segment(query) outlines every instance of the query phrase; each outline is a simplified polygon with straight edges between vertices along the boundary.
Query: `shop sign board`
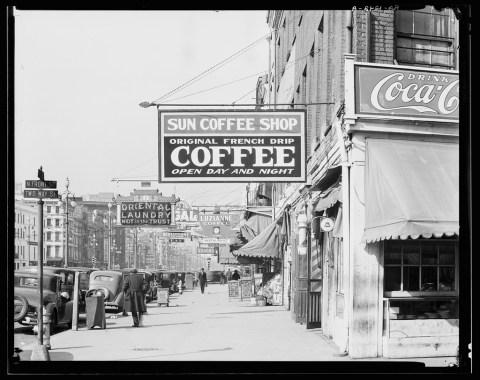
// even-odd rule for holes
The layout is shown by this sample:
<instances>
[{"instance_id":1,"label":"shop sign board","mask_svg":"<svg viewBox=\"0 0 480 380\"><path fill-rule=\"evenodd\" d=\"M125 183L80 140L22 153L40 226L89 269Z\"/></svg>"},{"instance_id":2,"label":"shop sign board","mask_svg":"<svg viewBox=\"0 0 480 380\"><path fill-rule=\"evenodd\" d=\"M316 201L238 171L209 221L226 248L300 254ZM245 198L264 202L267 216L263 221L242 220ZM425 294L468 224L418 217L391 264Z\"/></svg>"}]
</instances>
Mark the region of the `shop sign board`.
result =
<instances>
[{"instance_id":1,"label":"shop sign board","mask_svg":"<svg viewBox=\"0 0 480 380\"><path fill-rule=\"evenodd\" d=\"M164 182L306 182L306 129L305 120L306 110L261 111L249 110L229 111L217 110L159 111L159 181Z\"/></svg>"},{"instance_id":2,"label":"shop sign board","mask_svg":"<svg viewBox=\"0 0 480 380\"><path fill-rule=\"evenodd\" d=\"M122 202L120 206L120 221L121 225L170 225L172 220L172 205L168 202L150 202L147 201L143 202Z\"/></svg>"},{"instance_id":3,"label":"shop sign board","mask_svg":"<svg viewBox=\"0 0 480 380\"><path fill-rule=\"evenodd\" d=\"M197 250L197 254L203 254L214 255L215 253L215 248L213 247L198 247Z\"/></svg>"},{"instance_id":4,"label":"shop sign board","mask_svg":"<svg viewBox=\"0 0 480 380\"><path fill-rule=\"evenodd\" d=\"M405 66L379 65L372 65L355 63L355 111L356 115L386 116L397 118L436 119L442 121L459 122L459 75L457 71L428 69L420 70Z\"/></svg>"},{"instance_id":5,"label":"shop sign board","mask_svg":"<svg viewBox=\"0 0 480 380\"><path fill-rule=\"evenodd\" d=\"M228 213L212 214L208 214L200 213L198 216L198 220L200 227L201 234L208 237L215 238L229 239L232 235L235 236L232 232L231 228L233 224L234 215Z\"/></svg>"}]
</instances>

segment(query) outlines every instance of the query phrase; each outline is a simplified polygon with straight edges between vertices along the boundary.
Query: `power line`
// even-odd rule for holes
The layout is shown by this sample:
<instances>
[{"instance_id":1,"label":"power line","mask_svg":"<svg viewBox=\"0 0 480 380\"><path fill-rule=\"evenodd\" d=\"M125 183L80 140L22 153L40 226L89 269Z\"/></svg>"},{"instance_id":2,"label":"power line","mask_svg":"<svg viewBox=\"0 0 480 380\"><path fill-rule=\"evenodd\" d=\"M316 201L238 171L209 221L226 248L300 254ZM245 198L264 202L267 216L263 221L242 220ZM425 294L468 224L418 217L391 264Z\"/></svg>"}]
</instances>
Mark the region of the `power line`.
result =
<instances>
[{"instance_id":1,"label":"power line","mask_svg":"<svg viewBox=\"0 0 480 380\"><path fill-rule=\"evenodd\" d=\"M210 71L214 71L229 62L246 52L248 50L252 48L257 44L262 41L267 37L271 36L273 34L270 32L257 40L243 48L229 57L223 60L217 64L199 74L195 77L184 83L173 90L165 94L156 100L149 103L153 105L157 102L166 98L184 88L188 85L193 83L195 81L199 80L202 76L205 77ZM285 26L289 25L304 15L302 13L296 17L292 18Z\"/></svg>"}]
</instances>

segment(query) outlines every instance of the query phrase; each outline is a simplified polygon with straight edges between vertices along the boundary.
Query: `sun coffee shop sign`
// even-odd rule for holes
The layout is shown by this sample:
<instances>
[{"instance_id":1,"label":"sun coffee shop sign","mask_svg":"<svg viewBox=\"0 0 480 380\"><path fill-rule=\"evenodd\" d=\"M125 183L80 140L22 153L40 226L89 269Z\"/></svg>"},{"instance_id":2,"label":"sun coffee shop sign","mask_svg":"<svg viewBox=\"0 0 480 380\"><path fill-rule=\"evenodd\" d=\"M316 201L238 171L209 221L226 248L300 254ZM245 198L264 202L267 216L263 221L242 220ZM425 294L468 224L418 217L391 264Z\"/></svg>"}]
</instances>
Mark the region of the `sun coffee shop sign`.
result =
<instances>
[{"instance_id":1,"label":"sun coffee shop sign","mask_svg":"<svg viewBox=\"0 0 480 380\"><path fill-rule=\"evenodd\" d=\"M159 181L168 182L306 182L306 168L305 111L296 110L288 111L228 111L192 110L190 111L159 111Z\"/></svg>"},{"instance_id":2,"label":"sun coffee shop sign","mask_svg":"<svg viewBox=\"0 0 480 380\"><path fill-rule=\"evenodd\" d=\"M374 116L378 117L387 116L394 118L431 119L438 121L458 122L459 116L459 76L457 71L428 69L419 70L404 66L380 65L374 65L355 63L354 73L355 77L355 113L359 116Z\"/></svg>"}]
</instances>

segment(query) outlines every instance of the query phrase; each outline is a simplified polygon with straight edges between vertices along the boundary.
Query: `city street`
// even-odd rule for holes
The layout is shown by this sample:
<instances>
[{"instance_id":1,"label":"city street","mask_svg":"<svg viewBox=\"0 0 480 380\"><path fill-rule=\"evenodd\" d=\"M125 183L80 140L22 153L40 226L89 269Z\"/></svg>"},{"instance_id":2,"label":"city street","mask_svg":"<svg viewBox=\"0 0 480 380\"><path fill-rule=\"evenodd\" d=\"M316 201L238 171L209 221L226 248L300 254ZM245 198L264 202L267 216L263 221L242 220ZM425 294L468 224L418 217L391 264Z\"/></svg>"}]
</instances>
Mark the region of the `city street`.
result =
<instances>
[{"instance_id":1,"label":"city street","mask_svg":"<svg viewBox=\"0 0 480 380\"><path fill-rule=\"evenodd\" d=\"M307 369L314 372L323 370L315 367L316 362L322 362L323 369L347 371L349 367L355 368L360 364L368 365L369 360L353 360L347 356L339 355L339 349L321 334L321 329L306 330L305 326L294 322L283 306L257 306L249 300L228 299L228 285L210 284L202 295L198 288L171 295L169 306L158 306L155 301L148 304L148 313L145 317L145 327L133 329L131 316L124 316L120 314L106 315L106 329L93 329L87 330L82 320L78 331L68 330L56 333L51 338L50 361L75 361L109 361L126 362L149 361L174 362L185 361L208 362L272 362L265 365L264 370L285 372L290 370L281 362L299 362L289 369L293 369L301 362L310 362ZM415 362L428 367L447 367L455 358L434 358L414 359L398 361L383 358L373 361L377 365L393 365L398 366L410 362ZM20 346L24 351L20 354L22 362L29 361L36 342ZM76 363L67 364L63 363L61 369L74 368ZM233 363L233 369L242 363ZM248 366L243 365L243 370L248 370ZM162 364L158 368L161 373Z\"/></svg>"}]
</instances>

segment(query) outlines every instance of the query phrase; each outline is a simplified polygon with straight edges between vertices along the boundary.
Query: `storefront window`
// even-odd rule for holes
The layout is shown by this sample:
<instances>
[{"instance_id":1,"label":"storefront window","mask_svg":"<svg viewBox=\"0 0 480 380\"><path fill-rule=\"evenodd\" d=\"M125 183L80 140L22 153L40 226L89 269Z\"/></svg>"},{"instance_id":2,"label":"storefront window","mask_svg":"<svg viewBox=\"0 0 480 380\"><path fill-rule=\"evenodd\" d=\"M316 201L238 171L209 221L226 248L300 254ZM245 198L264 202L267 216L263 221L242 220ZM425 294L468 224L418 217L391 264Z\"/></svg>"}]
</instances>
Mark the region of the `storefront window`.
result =
<instances>
[{"instance_id":1,"label":"storefront window","mask_svg":"<svg viewBox=\"0 0 480 380\"><path fill-rule=\"evenodd\" d=\"M437 291L455 291L455 259L456 241L435 240L395 241L385 241L384 252L384 290L388 292L395 291L422 291L426 292Z\"/></svg>"}]
</instances>

